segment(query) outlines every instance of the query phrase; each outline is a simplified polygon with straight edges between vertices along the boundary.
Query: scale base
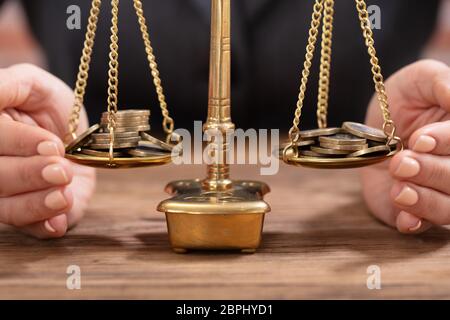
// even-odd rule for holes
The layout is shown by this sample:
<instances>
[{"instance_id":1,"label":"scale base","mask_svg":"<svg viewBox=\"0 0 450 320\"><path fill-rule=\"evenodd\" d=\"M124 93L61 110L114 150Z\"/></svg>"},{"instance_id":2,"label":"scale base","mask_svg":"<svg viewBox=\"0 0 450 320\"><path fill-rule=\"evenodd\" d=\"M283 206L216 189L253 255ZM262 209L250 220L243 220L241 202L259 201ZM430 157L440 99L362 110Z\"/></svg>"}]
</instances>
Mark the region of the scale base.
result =
<instances>
[{"instance_id":1,"label":"scale base","mask_svg":"<svg viewBox=\"0 0 450 320\"><path fill-rule=\"evenodd\" d=\"M158 207L158 211L165 212L171 246L176 253L185 253L190 250L237 250L243 253L255 253L261 242L265 214L270 211L269 205L263 201L263 196L271 190L265 183L250 181L235 181L231 190L222 192L206 191L202 188L202 180L185 180L170 183L165 190L174 197L161 203Z\"/></svg>"}]
</instances>

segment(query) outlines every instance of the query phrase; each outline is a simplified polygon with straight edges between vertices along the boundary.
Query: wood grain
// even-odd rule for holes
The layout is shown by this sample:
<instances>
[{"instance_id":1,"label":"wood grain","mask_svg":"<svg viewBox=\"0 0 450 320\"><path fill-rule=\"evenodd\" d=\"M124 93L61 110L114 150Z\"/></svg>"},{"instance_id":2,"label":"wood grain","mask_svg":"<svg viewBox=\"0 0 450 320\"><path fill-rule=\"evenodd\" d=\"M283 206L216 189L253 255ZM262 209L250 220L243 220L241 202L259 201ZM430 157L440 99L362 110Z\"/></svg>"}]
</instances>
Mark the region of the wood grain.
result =
<instances>
[{"instance_id":1,"label":"wood grain","mask_svg":"<svg viewBox=\"0 0 450 320\"><path fill-rule=\"evenodd\" d=\"M53 298L62 299L79 298L210 299L235 299L392 298L450 298L450 231L442 227L419 237L401 235L378 222L370 216L361 198L357 174L352 171L314 171L283 166L277 176L262 178L272 186L272 193L266 198L274 210L267 216L263 246L255 256L232 253L194 253L179 255L172 253L168 244L164 216L155 211L158 202L168 197L162 191L166 182L183 178L204 177L204 168L200 166L167 166L154 169L106 172L99 172L99 187L85 220L62 240L40 241L24 236L5 226L0 226L0 298ZM66 290L66 268L70 265L80 265L82 273L82 290ZM382 271L382 289L370 291L366 288L367 268L371 265L379 265ZM253 179L258 176L258 168L233 167L233 177Z\"/></svg>"}]
</instances>

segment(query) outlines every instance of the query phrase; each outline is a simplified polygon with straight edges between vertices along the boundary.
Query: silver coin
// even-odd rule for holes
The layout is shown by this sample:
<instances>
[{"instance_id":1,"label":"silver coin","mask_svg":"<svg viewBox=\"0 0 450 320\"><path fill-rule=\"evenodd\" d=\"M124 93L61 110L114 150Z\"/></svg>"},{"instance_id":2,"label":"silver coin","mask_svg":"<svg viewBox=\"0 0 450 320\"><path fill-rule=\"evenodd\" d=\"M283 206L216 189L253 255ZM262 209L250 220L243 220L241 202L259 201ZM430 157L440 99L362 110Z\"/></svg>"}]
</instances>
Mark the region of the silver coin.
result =
<instances>
[{"instance_id":1,"label":"silver coin","mask_svg":"<svg viewBox=\"0 0 450 320\"><path fill-rule=\"evenodd\" d=\"M116 119L116 124L121 125L132 123L132 124L136 123L141 124L139 123L143 123L147 124L149 122L149 118L133 118L135 117L131 118ZM109 119L105 118L101 118L101 124L107 124L109 123Z\"/></svg>"},{"instance_id":2,"label":"silver coin","mask_svg":"<svg viewBox=\"0 0 450 320\"><path fill-rule=\"evenodd\" d=\"M358 137L367 139L380 142L386 142L387 138L387 137L383 131L379 129L373 128L363 124L352 122L345 122L343 125L343 129L352 134Z\"/></svg>"},{"instance_id":3,"label":"silver coin","mask_svg":"<svg viewBox=\"0 0 450 320\"><path fill-rule=\"evenodd\" d=\"M129 138L137 138L139 137L139 133L137 132L125 132L121 133L116 133L115 132L114 137L118 139ZM92 134L92 138L95 139L104 139L102 140L108 139L109 141L110 137L110 133L94 133L96 134Z\"/></svg>"},{"instance_id":4,"label":"silver coin","mask_svg":"<svg viewBox=\"0 0 450 320\"><path fill-rule=\"evenodd\" d=\"M334 135L340 133L342 129L340 128L328 128L324 129L318 129L302 131L301 130L300 135L301 139L306 139L317 138L323 136L329 136Z\"/></svg>"},{"instance_id":5,"label":"silver coin","mask_svg":"<svg viewBox=\"0 0 450 320\"><path fill-rule=\"evenodd\" d=\"M347 155L352 153L353 151L338 150L334 149L330 149L319 147L313 146L312 148L311 146L311 151L321 154L326 155L343 156L347 156Z\"/></svg>"},{"instance_id":6,"label":"silver coin","mask_svg":"<svg viewBox=\"0 0 450 320\"><path fill-rule=\"evenodd\" d=\"M320 158L325 157L328 155L320 154L311 150L299 150L299 154L302 156L311 157L318 157Z\"/></svg>"},{"instance_id":7,"label":"silver coin","mask_svg":"<svg viewBox=\"0 0 450 320\"><path fill-rule=\"evenodd\" d=\"M109 158L110 156L109 152L100 151L96 150L88 149L83 148L80 152L82 154L92 156L94 157ZM113 157L116 158L123 156L124 155L120 152L113 152Z\"/></svg>"},{"instance_id":8,"label":"silver coin","mask_svg":"<svg viewBox=\"0 0 450 320\"><path fill-rule=\"evenodd\" d=\"M320 143L320 147L328 149L331 149L343 151L349 151L353 152L358 151L365 149L366 149L370 146L368 144L362 145L340 145L325 143Z\"/></svg>"},{"instance_id":9,"label":"silver coin","mask_svg":"<svg viewBox=\"0 0 450 320\"><path fill-rule=\"evenodd\" d=\"M391 152L391 148L389 146L383 145L381 146L379 146L373 147L358 151L354 153L349 154L348 157L355 158L366 156L374 156L377 154L384 154L386 155L390 153Z\"/></svg>"},{"instance_id":10,"label":"silver coin","mask_svg":"<svg viewBox=\"0 0 450 320\"><path fill-rule=\"evenodd\" d=\"M150 110L140 109L130 109L126 110L120 110L115 113L115 117L118 118L126 117L141 116L145 116L149 117L151 114ZM110 112L104 112L102 115L102 117L108 117L109 113Z\"/></svg>"},{"instance_id":11,"label":"silver coin","mask_svg":"<svg viewBox=\"0 0 450 320\"><path fill-rule=\"evenodd\" d=\"M150 135L149 133L145 132L141 132L140 134L143 140L147 141L158 146L163 149L170 151L174 150L173 149L173 146L162 141Z\"/></svg>"},{"instance_id":12,"label":"silver coin","mask_svg":"<svg viewBox=\"0 0 450 320\"><path fill-rule=\"evenodd\" d=\"M90 139L91 139L91 135L100 129L100 125L99 124L95 124L86 131L80 135L74 140L66 146L66 152L71 152L84 146L89 143Z\"/></svg>"},{"instance_id":13,"label":"silver coin","mask_svg":"<svg viewBox=\"0 0 450 320\"><path fill-rule=\"evenodd\" d=\"M138 146L138 143L115 143L113 146L114 149L121 149L134 148ZM107 150L110 148L110 144L109 143L107 144L92 144L88 147L91 149L98 150Z\"/></svg>"},{"instance_id":14,"label":"silver coin","mask_svg":"<svg viewBox=\"0 0 450 320\"><path fill-rule=\"evenodd\" d=\"M341 133L331 136L323 136L319 137L319 141L322 143L330 144L335 145L366 145L367 143L367 139L357 137L351 134L345 133Z\"/></svg>"},{"instance_id":15,"label":"silver coin","mask_svg":"<svg viewBox=\"0 0 450 320\"><path fill-rule=\"evenodd\" d=\"M165 152L159 149L155 149L147 147L139 146L138 148L127 150L128 154L134 157L142 158L158 156L164 156L170 154L167 152Z\"/></svg>"},{"instance_id":16,"label":"silver coin","mask_svg":"<svg viewBox=\"0 0 450 320\"><path fill-rule=\"evenodd\" d=\"M114 143L137 143L140 141L140 137L134 137L132 138L118 138L114 139ZM105 138L107 139L101 138L103 139L93 139L92 144L108 144L111 142L110 138Z\"/></svg>"},{"instance_id":17,"label":"silver coin","mask_svg":"<svg viewBox=\"0 0 450 320\"><path fill-rule=\"evenodd\" d=\"M144 126L130 127L119 127L115 128L115 133L133 132L137 132L148 131L151 129L150 125L142 125ZM104 127L104 130L108 130L107 127Z\"/></svg>"}]
</instances>

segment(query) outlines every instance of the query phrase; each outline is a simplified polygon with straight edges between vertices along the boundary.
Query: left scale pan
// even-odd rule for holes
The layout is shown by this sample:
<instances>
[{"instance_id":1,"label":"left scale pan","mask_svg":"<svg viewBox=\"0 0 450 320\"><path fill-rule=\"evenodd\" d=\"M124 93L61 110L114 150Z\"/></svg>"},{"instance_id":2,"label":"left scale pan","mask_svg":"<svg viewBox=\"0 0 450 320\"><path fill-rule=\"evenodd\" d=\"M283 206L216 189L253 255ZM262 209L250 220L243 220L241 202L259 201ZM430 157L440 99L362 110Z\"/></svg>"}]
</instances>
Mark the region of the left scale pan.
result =
<instances>
[{"instance_id":1,"label":"left scale pan","mask_svg":"<svg viewBox=\"0 0 450 320\"><path fill-rule=\"evenodd\" d=\"M81 135L77 135L81 112L83 108L91 61L102 2L101 0L92 0L86 35L76 83L74 91L75 99L68 125L70 137L74 137L66 146L66 158L76 163L91 167L113 169L157 166L171 163L173 146L159 140L150 135L150 109L118 110L119 56L119 32L118 28L119 12L119 0L111 0L111 29L108 78L108 91L107 108L100 119L100 123L93 126ZM174 136L174 121L170 116L155 55L152 47L141 0L132 0L142 36L149 65L163 118L162 125L167 141L172 141Z\"/></svg>"},{"instance_id":2,"label":"left scale pan","mask_svg":"<svg viewBox=\"0 0 450 320\"><path fill-rule=\"evenodd\" d=\"M104 150L95 150L90 148L94 139L93 136L102 130L100 125L96 124L67 145L66 150L66 158L76 163L87 166L98 168L116 169L158 166L170 163L172 159L172 155L171 151L161 148L153 142L148 142L144 138L149 136L148 132L137 142L135 147L129 148L115 148L111 158L108 151ZM132 154L139 154L139 156L133 156ZM157 139L152 137L153 140Z\"/></svg>"}]
</instances>

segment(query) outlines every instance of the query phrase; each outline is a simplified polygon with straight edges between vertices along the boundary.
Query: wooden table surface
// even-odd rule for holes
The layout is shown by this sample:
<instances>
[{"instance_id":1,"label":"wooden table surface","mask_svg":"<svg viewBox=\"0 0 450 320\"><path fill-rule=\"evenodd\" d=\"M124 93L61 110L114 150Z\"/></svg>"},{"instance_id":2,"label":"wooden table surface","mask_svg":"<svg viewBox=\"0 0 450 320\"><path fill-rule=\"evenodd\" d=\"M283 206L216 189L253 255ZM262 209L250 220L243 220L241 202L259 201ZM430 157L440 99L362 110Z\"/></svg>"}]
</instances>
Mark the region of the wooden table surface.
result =
<instances>
[{"instance_id":1,"label":"wooden table surface","mask_svg":"<svg viewBox=\"0 0 450 320\"><path fill-rule=\"evenodd\" d=\"M200 166L167 166L158 168L123 171L100 171L98 190L85 219L62 240L40 241L24 236L5 226L0 226L0 298L67 298L228 299L395 298L450 298L450 233L448 229L440 228L418 237L401 235L381 224L371 217L362 200L357 173L353 171L316 171L283 166L277 176L262 178L273 188L267 199L273 210L267 217L263 245L256 255L232 253L192 253L185 255L173 254L169 247L164 216L154 210L159 202L167 197L163 191L164 184L172 180L204 176L204 168ZM66 284L68 265L80 265L82 290L67 290ZM374 264L381 268L382 290L367 290L367 268ZM233 167L233 177L255 179L258 175L258 168Z\"/></svg>"}]
</instances>

